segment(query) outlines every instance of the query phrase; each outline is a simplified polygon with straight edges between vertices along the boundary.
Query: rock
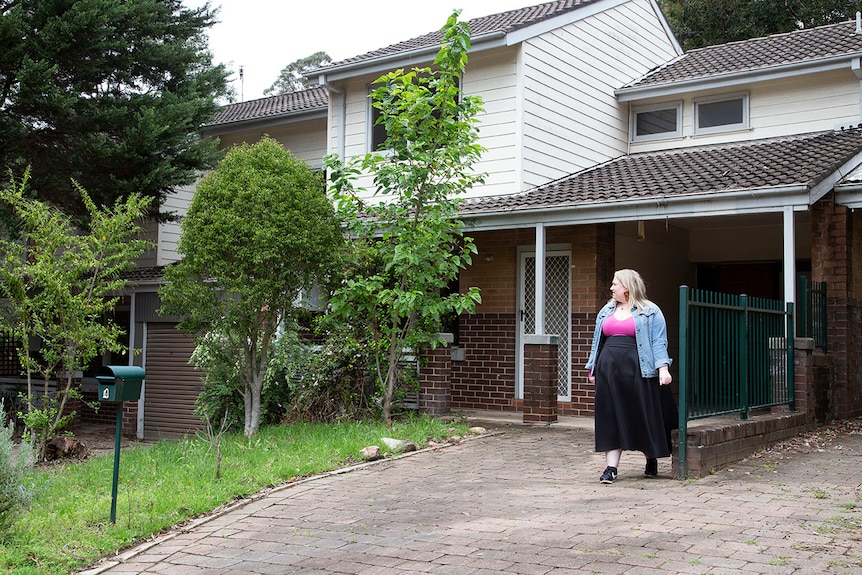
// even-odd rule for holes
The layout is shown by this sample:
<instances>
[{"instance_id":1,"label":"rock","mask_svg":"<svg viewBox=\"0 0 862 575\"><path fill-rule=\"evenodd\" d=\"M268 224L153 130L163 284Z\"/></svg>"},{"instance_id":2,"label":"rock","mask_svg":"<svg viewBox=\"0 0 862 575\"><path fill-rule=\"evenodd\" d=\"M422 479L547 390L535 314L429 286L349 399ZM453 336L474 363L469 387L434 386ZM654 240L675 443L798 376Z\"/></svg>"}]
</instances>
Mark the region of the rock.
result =
<instances>
[{"instance_id":1,"label":"rock","mask_svg":"<svg viewBox=\"0 0 862 575\"><path fill-rule=\"evenodd\" d=\"M483 427L479 426L474 426L476 427L472 427L467 431L472 434L480 435L485 434L487 433L487 429Z\"/></svg>"},{"instance_id":2,"label":"rock","mask_svg":"<svg viewBox=\"0 0 862 575\"><path fill-rule=\"evenodd\" d=\"M381 458L380 448L375 445L373 446L368 446L360 450L359 453L360 458L366 461L373 461Z\"/></svg>"},{"instance_id":3,"label":"rock","mask_svg":"<svg viewBox=\"0 0 862 575\"><path fill-rule=\"evenodd\" d=\"M45 461L50 461L73 458L80 460L86 459L89 455L89 447L82 441L73 437L60 436L52 438L46 443L44 453Z\"/></svg>"},{"instance_id":4,"label":"rock","mask_svg":"<svg viewBox=\"0 0 862 575\"><path fill-rule=\"evenodd\" d=\"M383 437L381 440L392 452L398 453L416 451L417 447L414 443L396 439Z\"/></svg>"}]
</instances>

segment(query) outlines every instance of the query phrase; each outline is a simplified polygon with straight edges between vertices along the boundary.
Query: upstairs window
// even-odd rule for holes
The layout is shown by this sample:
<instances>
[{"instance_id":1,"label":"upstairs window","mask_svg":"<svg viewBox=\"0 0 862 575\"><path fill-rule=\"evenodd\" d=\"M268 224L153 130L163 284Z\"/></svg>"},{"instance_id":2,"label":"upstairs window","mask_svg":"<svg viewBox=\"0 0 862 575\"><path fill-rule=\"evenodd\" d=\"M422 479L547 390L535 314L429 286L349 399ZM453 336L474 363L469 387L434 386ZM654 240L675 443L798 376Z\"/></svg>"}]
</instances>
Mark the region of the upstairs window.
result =
<instances>
[{"instance_id":1,"label":"upstairs window","mask_svg":"<svg viewBox=\"0 0 862 575\"><path fill-rule=\"evenodd\" d=\"M373 85L368 88L367 108L368 128L368 148L369 152L380 151L380 146L387 140L388 136L385 125L378 122L381 116L381 111L372 105L372 101L371 94L377 86ZM460 79L459 81L459 91L456 97L456 102L460 102L461 97L460 88ZM434 114L439 120L439 110ZM433 87L428 88L435 94Z\"/></svg>"},{"instance_id":2,"label":"upstairs window","mask_svg":"<svg viewBox=\"0 0 862 575\"><path fill-rule=\"evenodd\" d=\"M631 116L632 134L631 138L633 142L644 141L667 138L680 137L682 132L681 125L682 101L652 105L633 107Z\"/></svg>"},{"instance_id":3,"label":"upstairs window","mask_svg":"<svg viewBox=\"0 0 862 575\"><path fill-rule=\"evenodd\" d=\"M748 105L748 94L741 94L725 95L706 98L701 98L694 100L694 134L705 134L740 129L747 129L749 124Z\"/></svg>"}]
</instances>

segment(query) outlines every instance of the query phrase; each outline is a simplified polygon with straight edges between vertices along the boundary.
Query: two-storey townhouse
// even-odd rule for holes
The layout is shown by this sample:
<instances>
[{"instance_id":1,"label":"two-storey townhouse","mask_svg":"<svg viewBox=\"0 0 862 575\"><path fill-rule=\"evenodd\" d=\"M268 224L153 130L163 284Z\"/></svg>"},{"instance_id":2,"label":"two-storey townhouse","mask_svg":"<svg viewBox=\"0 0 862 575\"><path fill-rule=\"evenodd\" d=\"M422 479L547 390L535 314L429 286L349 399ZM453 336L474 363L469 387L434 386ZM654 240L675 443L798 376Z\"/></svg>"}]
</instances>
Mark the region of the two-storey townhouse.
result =
<instances>
[{"instance_id":1,"label":"two-storey townhouse","mask_svg":"<svg viewBox=\"0 0 862 575\"><path fill-rule=\"evenodd\" d=\"M479 132L488 151L477 169L488 174L486 185L470 191L464 214L480 253L459 281L482 288L483 302L476 314L459 318L451 371L450 408L523 411L525 346L538 334L558 334L558 412L584 416L592 413L592 391L583 372L595 312L607 298L613 270L630 266L644 273L651 296L668 314L673 350L679 333L674 329L679 285L793 300L798 275L829 282L830 352L820 364L829 377L829 416L856 416L862 408L858 363L860 268L855 208L859 205L861 179L852 170L861 163L860 90L862 39L854 22L706 48L682 54L655 2L598 0L590 2L557 1L469 21L474 41L462 89L485 100ZM316 166L325 153L363 154L380 142L368 98L371 81L392 68L428 65L439 47L440 33L433 33L336 63L311 75L321 85L306 92L229 105L202 133L222 138L223 146L271 135Z\"/></svg>"}]
</instances>

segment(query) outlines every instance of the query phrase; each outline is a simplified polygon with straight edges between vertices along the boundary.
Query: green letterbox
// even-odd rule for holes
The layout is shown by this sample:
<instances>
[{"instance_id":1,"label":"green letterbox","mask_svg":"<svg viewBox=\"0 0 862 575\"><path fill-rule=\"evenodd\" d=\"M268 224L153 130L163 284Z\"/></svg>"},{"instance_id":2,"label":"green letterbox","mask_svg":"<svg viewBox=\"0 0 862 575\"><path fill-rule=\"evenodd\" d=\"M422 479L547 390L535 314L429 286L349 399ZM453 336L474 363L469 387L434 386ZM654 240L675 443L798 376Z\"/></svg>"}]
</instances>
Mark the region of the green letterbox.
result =
<instances>
[{"instance_id":1,"label":"green letterbox","mask_svg":"<svg viewBox=\"0 0 862 575\"><path fill-rule=\"evenodd\" d=\"M120 402L129 400L134 401L139 400L141 395L142 382L145 377L145 372L140 366L103 366L97 373L99 400L105 402Z\"/></svg>"}]
</instances>

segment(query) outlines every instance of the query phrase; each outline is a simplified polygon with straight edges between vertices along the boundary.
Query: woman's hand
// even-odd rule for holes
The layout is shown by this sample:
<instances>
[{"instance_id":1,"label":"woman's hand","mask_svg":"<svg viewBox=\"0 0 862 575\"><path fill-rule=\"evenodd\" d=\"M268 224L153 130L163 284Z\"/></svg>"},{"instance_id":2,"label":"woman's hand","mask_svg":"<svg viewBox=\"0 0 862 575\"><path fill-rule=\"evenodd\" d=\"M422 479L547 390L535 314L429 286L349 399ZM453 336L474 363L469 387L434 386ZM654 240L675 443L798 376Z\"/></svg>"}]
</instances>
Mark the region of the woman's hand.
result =
<instances>
[{"instance_id":1,"label":"woman's hand","mask_svg":"<svg viewBox=\"0 0 862 575\"><path fill-rule=\"evenodd\" d=\"M659 369L659 381L660 385L668 385L672 383L672 377L669 371L668 366L661 366Z\"/></svg>"}]
</instances>

